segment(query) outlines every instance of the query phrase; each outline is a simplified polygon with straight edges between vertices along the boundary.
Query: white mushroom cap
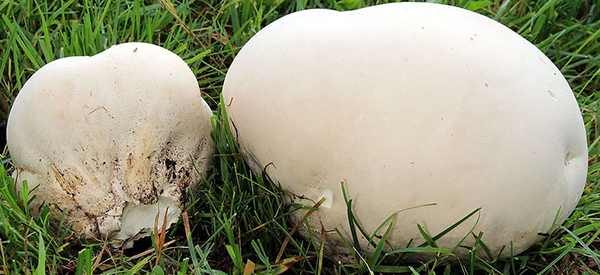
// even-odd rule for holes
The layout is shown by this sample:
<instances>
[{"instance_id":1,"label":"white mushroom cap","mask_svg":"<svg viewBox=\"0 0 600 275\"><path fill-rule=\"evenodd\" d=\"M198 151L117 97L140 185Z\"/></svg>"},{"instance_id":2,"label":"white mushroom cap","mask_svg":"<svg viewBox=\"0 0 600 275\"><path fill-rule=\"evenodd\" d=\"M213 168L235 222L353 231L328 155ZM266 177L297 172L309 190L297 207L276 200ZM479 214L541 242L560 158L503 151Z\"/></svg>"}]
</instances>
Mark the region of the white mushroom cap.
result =
<instances>
[{"instance_id":1,"label":"white mushroom cap","mask_svg":"<svg viewBox=\"0 0 600 275\"><path fill-rule=\"evenodd\" d=\"M239 142L258 170L265 168L269 175L292 193L305 196L314 202L300 201L309 205L325 196L326 202L317 212L326 229L338 228L349 233L345 202L341 195L340 181L344 180L353 199L354 212L366 230L371 233L390 215L399 210L428 203L437 205L409 210L399 214L390 242L398 247L423 243L416 224L421 224L434 236L478 208L480 212L440 239L438 245L454 248L476 224L473 233L484 232L483 240L493 252L508 255L523 251L539 239L538 233L549 231L559 211L557 222L561 223L576 206L586 180L587 162L586 136L581 114L568 83L551 61L533 45L506 27L481 15L454 7L424 3L395 3L346 12L316 9L299 12L283 17L256 34L240 51L229 70L224 83L224 100L231 103L228 110L238 132ZM464 245L473 244L473 237L468 237Z\"/></svg>"},{"instance_id":2,"label":"white mushroom cap","mask_svg":"<svg viewBox=\"0 0 600 275\"><path fill-rule=\"evenodd\" d=\"M212 112L202 98L195 76L184 61L175 54L158 46L142 43L127 43L114 46L92 57L72 57L60 59L45 65L26 82L13 104L7 124L7 142L19 182L26 180L31 188L35 187L36 205L45 202L63 212L76 231L84 232L88 237L111 237L124 240L140 233L145 234L154 226L155 218L160 212L159 227L164 213L168 209L168 225L178 220L184 189L197 182L205 173L213 147L210 136L211 128L210 119Z\"/></svg>"}]
</instances>

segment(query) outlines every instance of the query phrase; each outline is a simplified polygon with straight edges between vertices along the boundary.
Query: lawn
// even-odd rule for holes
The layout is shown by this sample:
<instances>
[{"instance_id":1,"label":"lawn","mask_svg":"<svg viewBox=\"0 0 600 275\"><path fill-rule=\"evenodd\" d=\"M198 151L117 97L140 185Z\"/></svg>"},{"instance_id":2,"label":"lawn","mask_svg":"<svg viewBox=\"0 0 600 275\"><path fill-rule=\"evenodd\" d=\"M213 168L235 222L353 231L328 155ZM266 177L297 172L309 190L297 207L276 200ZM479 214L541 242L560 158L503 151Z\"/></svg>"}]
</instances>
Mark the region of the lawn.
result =
<instances>
[{"instance_id":1,"label":"lawn","mask_svg":"<svg viewBox=\"0 0 600 275\"><path fill-rule=\"evenodd\" d=\"M588 183L578 206L566 222L525 253L500 260L486 256L484 247L473 247L464 259L459 260L451 253L437 248L432 244L420 248L420 252L428 252L433 256L417 262L405 260L414 252L393 253L389 250L364 252L358 257L339 259L325 253L322 242L303 239L288 219L297 207L286 203L285 193L265 176L253 174L240 156L220 100L220 92L228 66L238 51L251 36L277 18L296 11L315 7L348 10L388 2L376 0L191 0L174 1L112 0L85 1L65 0L1 0L0 5L0 121L6 121L13 99L29 76L43 65L61 57L95 54L117 43L136 41L155 43L176 53L186 61L195 74L205 99L215 112L213 137L217 148L210 175L197 190L189 192L184 217L167 232L157 230L152 238L138 241L133 249L116 249L103 240L83 240L77 232L71 232L60 217L52 218L44 207L39 215L32 215L27 206L31 195L25 190L17 192L11 178L11 161L7 150L2 155L3 167L0 171L0 270L3 274L87 273L220 274L282 273L325 274L370 273L491 274L597 274L600 269L600 76L600 0L448 0L428 1L460 6L481 13L510 27L539 47L557 66L568 80L582 110L588 135L589 155Z\"/></svg>"}]
</instances>

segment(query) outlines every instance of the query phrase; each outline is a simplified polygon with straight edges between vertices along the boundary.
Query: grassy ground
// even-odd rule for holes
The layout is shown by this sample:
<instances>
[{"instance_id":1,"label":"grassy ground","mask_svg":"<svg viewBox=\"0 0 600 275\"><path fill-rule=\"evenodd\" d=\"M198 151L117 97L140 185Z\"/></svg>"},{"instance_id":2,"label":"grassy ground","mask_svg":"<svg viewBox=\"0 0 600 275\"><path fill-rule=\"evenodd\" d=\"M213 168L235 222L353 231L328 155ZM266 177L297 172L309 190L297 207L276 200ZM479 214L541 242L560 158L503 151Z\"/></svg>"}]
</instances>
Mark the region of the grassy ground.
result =
<instances>
[{"instance_id":1,"label":"grassy ground","mask_svg":"<svg viewBox=\"0 0 600 275\"><path fill-rule=\"evenodd\" d=\"M158 233L150 240L138 242L134 250L122 251L112 249L103 242L81 241L75 232L70 232L59 219L50 218L46 210L39 217L32 217L27 207L30 195L26 192L17 193L5 169L0 170L0 273L127 273L150 272L154 274L189 273L243 273L252 269L266 273L292 272L309 274L358 273L409 273L474 274L489 273L528 274L532 273L595 274L600 270L600 121L600 0L442 0L438 2L469 8L504 23L534 43L552 59L569 81L583 111L590 145L590 164L587 188L577 208L568 220L542 242L523 254L500 260L486 257L481 246L473 248L467 259L457 261L452 253L427 245L420 249L435 256L430 260L409 264L402 256L411 252L397 254L387 249L340 262L324 253L321 241L310 242L293 233L293 225L287 220L294 207L285 204L282 191L263 177L252 174L239 155L218 100L227 67L241 46L262 27L285 14L308 8L323 7L344 10L386 2L375 0L224 0L183 0L179 2L164 1L118 0L79 1L71 0L1 0L0 5L0 120L6 120L12 100L22 85L32 73L46 63L65 56L94 54L116 43L131 41L152 42L174 51L186 60L196 75L205 97L215 112L213 136L219 149L212 174L199 189L191 193L186 207L188 216L166 234ZM2 163L10 170L10 159L5 152ZM275 260L280 249L283 253L280 260Z\"/></svg>"}]
</instances>

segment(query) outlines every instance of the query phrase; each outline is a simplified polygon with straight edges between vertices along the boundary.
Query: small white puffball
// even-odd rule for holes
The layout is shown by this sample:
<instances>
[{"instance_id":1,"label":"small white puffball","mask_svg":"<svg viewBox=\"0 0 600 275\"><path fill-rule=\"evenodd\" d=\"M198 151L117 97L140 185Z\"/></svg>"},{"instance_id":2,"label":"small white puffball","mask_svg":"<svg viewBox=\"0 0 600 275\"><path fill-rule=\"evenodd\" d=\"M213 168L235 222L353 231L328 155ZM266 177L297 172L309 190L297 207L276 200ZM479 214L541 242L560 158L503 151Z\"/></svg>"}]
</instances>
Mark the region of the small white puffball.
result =
<instances>
[{"instance_id":1,"label":"small white puffball","mask_svg":"<svg viewBox=\"0 0 600 275\"><path fill-rule=\"evenodd\" d=\"M483 241L494 254L508 255L523 251L535 242L556 223L561 223L572 211L581 195L586 180L587 162L586 136L581 113L568 83L553 63L533 45L508 28L486 17L460 8L428 3L394 3L345 12L318 9L302 11L283 17L257 33L239 52L226 76L223 93L242 148L257 170L265 168L269 176L293 194L307 198L298 202L310 205L321 198L327 199L313 218L321 221L326 229L339 228L350 239L346 205L342 196L340 181L346 182L355 215L368 233L372 233L387 217L399 210L430 203L436 204L400 212L389 240L394 247L420 244L424 241L416 225L421 224L431 235L436 235L476 209L482 209L436 242L440 246L453 248L466 237L462 245L473 245L474 237L469 233L483 232ZM360 242L364 248L369 246L363 237Z\"/></svg>"},{"instance_id":2,"label":"small white puffball","mask_svg":"<svg viewBox=\"0 0 600 275\"><path fill-rule=\"evenodd\" d=\"M154 225L158 214L158 229L164 224L165 211L168 225L178 221L184 191L199 180L206 171L213 148L210 119L212 112L202 98L195 76L185 62L175 54L158 46L142 43L127 43L116 45L92 57L72 57L60 59L43 66L25 84L15 99L9 116L7 128L7 144L16 169L15 174L18 184L26 180L35 195L34 206L46 202L53 210L62 212L75 230L89 237L123 240L148 234Z\"/></svg>"}]
</instances>

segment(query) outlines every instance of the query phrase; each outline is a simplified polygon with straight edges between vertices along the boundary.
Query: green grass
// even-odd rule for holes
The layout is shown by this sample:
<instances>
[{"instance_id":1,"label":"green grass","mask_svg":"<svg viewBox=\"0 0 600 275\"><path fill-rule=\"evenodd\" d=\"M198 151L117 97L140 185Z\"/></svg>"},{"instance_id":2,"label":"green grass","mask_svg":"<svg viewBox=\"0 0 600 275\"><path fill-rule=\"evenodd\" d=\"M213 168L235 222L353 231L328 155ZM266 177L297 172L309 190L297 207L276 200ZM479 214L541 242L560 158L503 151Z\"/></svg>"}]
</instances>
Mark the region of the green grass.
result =
<instances>
[{"instance_id":1,"label":"green grass","mask_svg":"<svg viewBox=\"0 0 600 275\"><path fill-rule=\"evenodd\" d=\"M213 137L217 146L213 172L198 189L189 194L185 217L167 233L157 232L150 241L141 242L131 251L114 250L105 243L80 240L77 234L68 230L61 219L51 218L45 207L38 216L32 216L28 207L30 195L26 187L19 192L5 170L0 171L0 272L25 274L64 273L87 274L91 273L216 274L228 273L243 274L246 268L264 274L274 274L286 271L307 274L364 273L382 273L479 274L483 273L528 274L536 272L551 274L598 274L600 258L600 121L600 0L451 0L438 2L469 8L502 22L538 46L561 70L571 85L583 112L588 135L590 161L588 181L583 197L572 215L543 241L523 254L499 260L487 254L485 244L478 242L463 260L457 261L451 250L435 247L436 236L422 230L427 243L417 247L390 249L385 244L387 233L394 224L394 218L384 220L377 237L367 234L373 243L372 252L361 252L359 256L341 261L328 255L319 235L309 240L299 236L289 218L296 206L285 204L284 193L264 176L253 174L238 153L238 148L227 126L227 117L219 101L219 94L228 65L242 45L255 33L270 22L288 13L308 8L321 7L345 10L386 2L374 0L257 0L187 0L179 1L105 0L93 1L57 0L1 0L0 8L0 119L5 121L13 98L31 74L46 63L65 56L95 54L114 44L129 41L151 42L172 50L186 60L196 75L204 97L215 111ZM357 218L349 211L349 221L355 229L345 245L352 245L363 232ZM433 255L430 259L412 263L405 261L413 252ZM2 163L10 170L10 159L5 152Z\"/></svg>"}]
</instances>

